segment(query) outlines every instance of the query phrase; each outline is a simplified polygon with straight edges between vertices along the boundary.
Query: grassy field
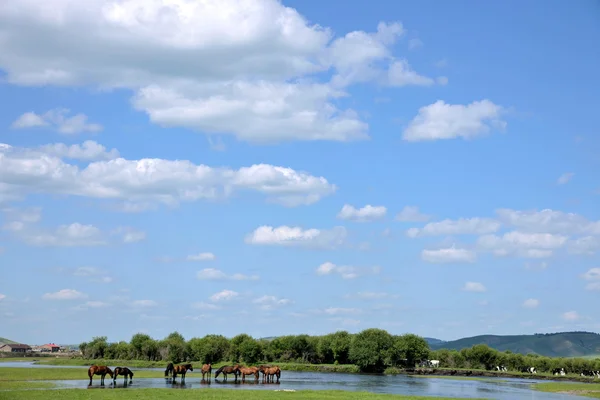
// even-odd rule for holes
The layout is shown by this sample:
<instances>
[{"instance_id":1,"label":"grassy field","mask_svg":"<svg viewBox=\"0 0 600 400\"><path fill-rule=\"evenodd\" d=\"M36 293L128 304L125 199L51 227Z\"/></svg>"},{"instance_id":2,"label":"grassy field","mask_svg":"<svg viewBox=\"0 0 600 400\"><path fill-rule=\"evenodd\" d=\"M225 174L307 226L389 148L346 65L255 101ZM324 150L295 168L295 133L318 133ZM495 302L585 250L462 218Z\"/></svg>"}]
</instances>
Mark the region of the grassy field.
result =
<instances>
[{"instance_id":1,"label":"grassy field","mask_svg":"<svg viewBox=\"0 0 600 400\"><path fill-rule=\"evenodd\" d=\"M65 366L89 366L93 364L103 365L107 365L111 367L118 366L126 366L130 368L165 368L168 362L160 361L128 360L106 360L100 359L92 360L77 358L73 359L69 358L41 358L35 363L39 364ZM292 371L315 372L339 372L354 373L359 372L359 368L355 365L314 364L284 363L273 363L279 366L283 370ZM0 362L32 362L32 359L14 358L3 358ZM221 363L213 364L213 370L223 365L230 365L233 363L229 362L227 363ZM201 362L193 362L194 366L201 366Z\"/></svg>"},{"instance_id":2,"label":"grassy field","mask_svg":"<svg viewBox=\"0 0 600 400\"><path fill-rule=\"evenodd\" d=\"M531 387L536 390L546 392L561 393L577 395L594 398L600 398L600 383L572 383L566 384L568 383L550 382L552 383L547 383L535 384Z\"/></svg>"},{"instance_id":3,"label":"grassy field","mask_svg":"<svg viewBox=\"0 0 600 400\"><path fill-rule=\"evenodd\" d=\"M67 390L54 390L8 391L0 392L0 398L4 399L27 400L96 400L139 400L149 398L156 400L168 400L172 399L183 400L195 400L199 398L210 400L224 399L233 400L267 400L271 399L326 400L432 400L456 400L456 398L449 398L376 394L364 392L328 391L313 391L279 392L263 390L243 390L211 389L187 390L149 389L105 390L84 390L71 389Z\"/></svg>"}]
</instances>

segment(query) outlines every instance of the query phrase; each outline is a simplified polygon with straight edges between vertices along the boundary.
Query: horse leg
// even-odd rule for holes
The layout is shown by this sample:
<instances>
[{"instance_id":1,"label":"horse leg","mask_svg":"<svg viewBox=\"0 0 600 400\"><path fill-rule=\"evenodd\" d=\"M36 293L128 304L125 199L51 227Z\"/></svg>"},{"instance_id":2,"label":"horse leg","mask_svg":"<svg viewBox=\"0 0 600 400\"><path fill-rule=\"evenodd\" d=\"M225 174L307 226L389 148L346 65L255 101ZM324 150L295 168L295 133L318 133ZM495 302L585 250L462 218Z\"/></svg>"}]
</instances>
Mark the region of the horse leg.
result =
<instances>
[{"instance_id":1,"label":"horse leg","mask_svg":"<svg viewBox=\"0 0 600 400\"><path fill-rule=\"evenodd\" d=\"M101 386L104 386L104 381L106 374L102 373L104 374L101 374Z\"/></svg>"},{"instance_id":2,"label":"horse leg","mask_svg":"<svg viewBox=\"0 0 600 400\"><path fill-rule=\"evenodd\" d=\"M93 385L92 384L93 376L93 374L89 374L89 380L90 378L89 382L89 386Z\"/></svg>"}]
</instances>

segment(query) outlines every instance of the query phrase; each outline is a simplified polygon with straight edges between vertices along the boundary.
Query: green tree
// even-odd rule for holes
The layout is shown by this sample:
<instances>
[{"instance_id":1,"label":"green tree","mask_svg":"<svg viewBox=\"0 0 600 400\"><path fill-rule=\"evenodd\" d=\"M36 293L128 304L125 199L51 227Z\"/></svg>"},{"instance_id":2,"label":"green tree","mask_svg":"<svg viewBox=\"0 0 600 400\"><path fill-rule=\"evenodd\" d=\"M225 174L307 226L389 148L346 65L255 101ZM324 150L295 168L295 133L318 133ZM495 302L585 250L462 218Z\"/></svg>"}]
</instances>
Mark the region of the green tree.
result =
<instances>
[{"instance_id":1,"label":"green tree","mask_svg":"<svg viewBox=\"0 0 600 400\"><path fill-rule=\"evenodd\" d=\"M473 345L469 352L469 356L471 361L482 366L487 370L491 370L497 364L498 352L495 350L484 344Z\"/></svg>"},{"instance_id":2,"label":"green tree","mask_svg":"<svg viewBox=\"0 0 600 400\"><path fill-rule=\"evenodd\" d=\"M331 335L331 348L333 355L334 363L339 364L347 364L348 362L349 353L352 337L347 331L337 331Z\"/></svg>"},{"instance_id":3,"label":"green tree","mask_svg":"<svg viewBox=\"0 0 600 400\"><path fill-rule=\"evenodd\" d=\"M175 363L179 363L187 359L187 345L184 338L181 334L177 332L173 332L166 337L163 342L166 346L167 354L167 359Z\"/></svg>"},{"instance_id":4,"label":"green tree","mask_svg":"<svg viewBox=\"0 0 600 400\"><path fill-rule=\"evenodd\" d=\"M412 334L404 334L406 335L399 336L394 339L393 347L391 352L393 360L393 364L395 365L405 364L402 362L398 362L401 360L405 360L406 366L414 367L417 361L428 359L430 351L429 345L425 339L419 336Z\"/></svg>"},{"instance_id":5,"label":"green tree","mask_svg":"<svg viewBox=\"0 0 600 400\"><path fill-rule=\"evenodd\" d=\"M364 372L382 372L386 366L386 362L389 358L389 352L393 345L393 337L387 332L380 329L372 328L364 330L353 337L349 349L349 359L353 362Z\"/></svg>"}]
</instances>

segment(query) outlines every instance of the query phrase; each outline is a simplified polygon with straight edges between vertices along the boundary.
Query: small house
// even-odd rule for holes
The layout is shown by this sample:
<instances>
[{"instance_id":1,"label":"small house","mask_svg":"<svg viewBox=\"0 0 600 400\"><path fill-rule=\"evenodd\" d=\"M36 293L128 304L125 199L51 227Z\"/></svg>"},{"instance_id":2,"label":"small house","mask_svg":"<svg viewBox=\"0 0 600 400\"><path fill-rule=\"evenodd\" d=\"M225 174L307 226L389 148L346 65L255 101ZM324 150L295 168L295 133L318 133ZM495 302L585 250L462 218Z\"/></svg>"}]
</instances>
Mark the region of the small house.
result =
<instances>
[{"instance_id":1,"label":"small house","mask_svg":"<svg viewBox=\"0 0 600 400\"><path fill-rule=\"evenodd\" d=\"M1 346L0 347L0 352L22 353L26 352L31 351L31 347L29 345L23 344L19 344L16 343L12 344L5 344Z\"/></svg>"},{"instance_id":2,"label":"small house","mask_svg":"<svg viewBox=\"0 0 600 400\"><path fill-rule=\"evenodd\" d=\"M60 346L56 344L52 343L48 343L50 344L47 344L40 346L40 350L43 352L57 352L60 350Z\"/></svg>"}]
</instances>

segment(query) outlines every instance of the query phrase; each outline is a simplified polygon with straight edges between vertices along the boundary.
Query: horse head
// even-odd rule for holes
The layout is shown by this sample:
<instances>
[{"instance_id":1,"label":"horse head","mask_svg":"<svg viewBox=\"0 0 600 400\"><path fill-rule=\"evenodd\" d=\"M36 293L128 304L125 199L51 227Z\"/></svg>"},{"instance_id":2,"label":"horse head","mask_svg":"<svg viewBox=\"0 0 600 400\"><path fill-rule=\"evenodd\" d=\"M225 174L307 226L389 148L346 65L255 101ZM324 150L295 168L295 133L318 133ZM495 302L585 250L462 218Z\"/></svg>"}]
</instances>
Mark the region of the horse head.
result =
<instances>
[{"instance_id":1,"label":"horse head","mask_svg":"<svg viewBox=\"0 0 600 400\"><path fill-rule=\"evenodd\" d=\"M111 378L113 378L114 374L113 376L113 371L108 367L106 367L107 374L110 375ZM117 370L116 368L115 371Z\"/></svg>"}]
</instances>

